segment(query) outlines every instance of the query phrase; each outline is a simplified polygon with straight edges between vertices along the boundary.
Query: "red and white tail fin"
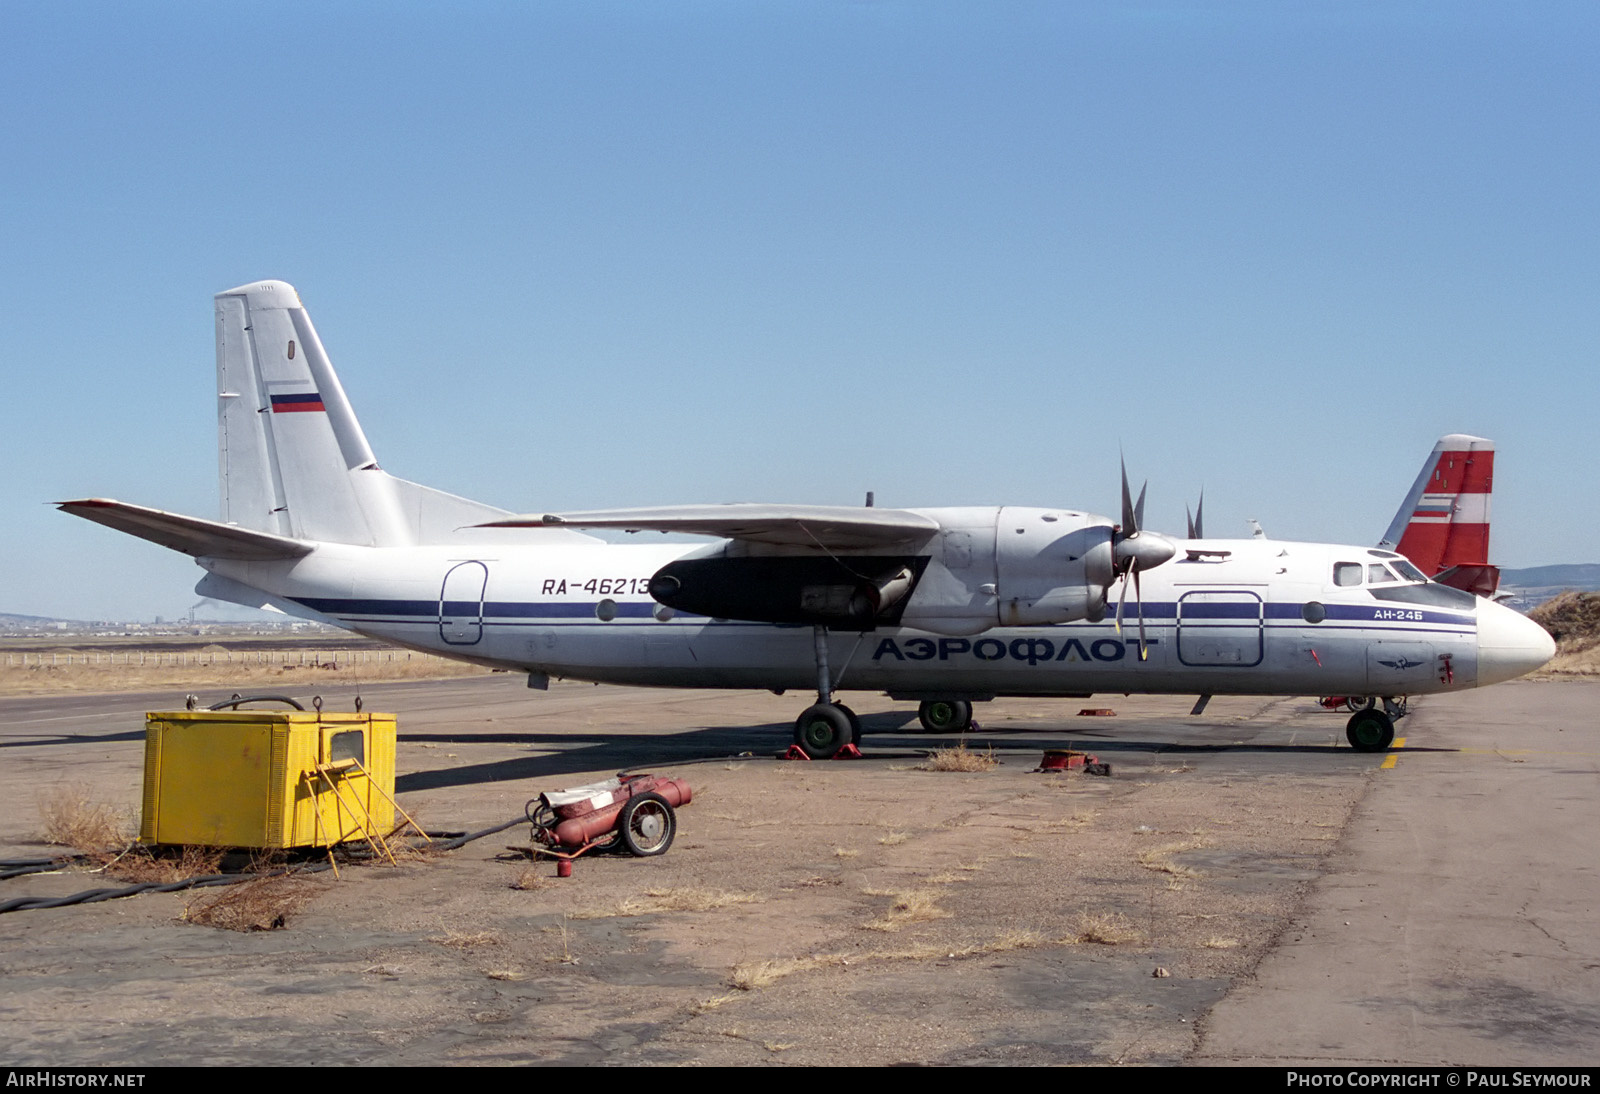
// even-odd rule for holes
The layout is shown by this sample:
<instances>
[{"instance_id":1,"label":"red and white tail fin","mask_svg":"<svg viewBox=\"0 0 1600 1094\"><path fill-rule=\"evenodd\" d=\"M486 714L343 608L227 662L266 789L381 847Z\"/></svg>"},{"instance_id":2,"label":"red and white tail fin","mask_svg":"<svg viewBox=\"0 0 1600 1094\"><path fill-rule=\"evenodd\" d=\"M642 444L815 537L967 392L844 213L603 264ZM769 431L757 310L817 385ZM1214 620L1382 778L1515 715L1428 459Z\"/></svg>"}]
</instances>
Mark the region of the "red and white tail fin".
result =
<instances>
[{"instance_id":1,"label":"red and white tail fin","mask_svg":"<svg viewBox=\"0 0 1600 1094\"><path fill-rule=\"evenodd\" d=\"M1441 437L1379 545L1399 552L1436 581L1484 596L1493 596L1498 586L1499 570L1488 561L1494 442L1460 433Z\"/></svg>"}]
</instances>

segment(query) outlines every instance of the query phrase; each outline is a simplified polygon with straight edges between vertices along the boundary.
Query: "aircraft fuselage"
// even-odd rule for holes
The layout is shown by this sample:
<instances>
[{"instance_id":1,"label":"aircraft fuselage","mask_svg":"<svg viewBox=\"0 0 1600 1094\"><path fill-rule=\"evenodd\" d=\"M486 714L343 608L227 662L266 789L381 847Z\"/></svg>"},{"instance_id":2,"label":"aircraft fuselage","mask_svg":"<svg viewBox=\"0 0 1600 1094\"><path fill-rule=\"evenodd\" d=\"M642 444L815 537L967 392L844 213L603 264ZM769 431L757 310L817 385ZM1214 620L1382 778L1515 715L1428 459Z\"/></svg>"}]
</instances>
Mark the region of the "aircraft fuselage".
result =
<instances>
[{"instance_id":1,"label":"aircraft fuselage","mask_svg":"<svg viewBox=\"0 0 1600 1094\"><path fill-rule=\"evenodd\" d=\"M1419 694L1484 685L1526 672L1536 657L1504 653L1526 643L1527 620L1498 605L1432 584L1334 585L1334 566L1371 563L1370 548L1257 540L1179 542L1188 554L1144 577L1142 605L1146 635L1143 659L1132 602L1119 632L1111 611L1099 620L1026 627L989 626L977 633L952 635L905 625L829 635L829 657L838 689L884 691L901 696L1045 696L1108 692L1248 694ZM624 684L727 688L802 689L815 683L813 627L711 619L667 610L646 592L652 574L693 549L685 544L507 545L499 548L421 547L394 549L325 544L299 560L259 562L201 559L211 574L263 591L279 607L403 645L498 667L567 678ZM1002 602L1004 587L984 599Z\"/></svg>"}]
</instances>

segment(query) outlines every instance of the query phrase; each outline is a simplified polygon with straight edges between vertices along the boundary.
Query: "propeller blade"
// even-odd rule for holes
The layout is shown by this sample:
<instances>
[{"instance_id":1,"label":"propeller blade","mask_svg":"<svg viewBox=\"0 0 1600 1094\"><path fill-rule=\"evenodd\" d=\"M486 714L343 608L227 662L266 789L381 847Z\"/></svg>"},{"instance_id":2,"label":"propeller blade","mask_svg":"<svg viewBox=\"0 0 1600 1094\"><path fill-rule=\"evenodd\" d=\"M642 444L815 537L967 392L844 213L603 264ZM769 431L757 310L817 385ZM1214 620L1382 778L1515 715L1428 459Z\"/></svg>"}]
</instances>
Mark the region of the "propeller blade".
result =
<instances>
[{"instance_id":1,"label":"propeller blade","mask_svg":"<svg viewBox=\"0 0 1600 1094\"><path fill-rule=\"evenodd\" d=\"M1114 627L1116 633L1120 635L1124 610L1124 605L1129 573L1133 572L1134 562L1131 558L1127 567L1123 572L1121 576Z\"/></svg>"},{"instance_id":2,"label":"propeller blade","mask_svg":"<svg viewBox=\"0 0 1600 1094\"><path fill-rule=\"evenodd\" d=\"M1130 488L1126 470L1125 459L1119 458L1121 465L1122 511L1121 531L1125 535L1132 535L1138 531L1138 517L1132 500Z\"/></svg>"},{"instance_id":3,"label":"propeller blade","mask_svg":"<svg viewBox=\"0 0 1600 1094\"><path fill-rule=\"evenodd\" d=\"M1135 505L1135 532L1142 529L1144 521L1144 509L1145 497L1148 481L1142 484L1138 499Z\"/></svg>"},{"instance_id":4,"label":"propeller blade","mask_svg":"<svg viewBox=\"0 0 1600 1094\"><path fill-rule=\"evenodd\" d=\"M1188 529L1188 539L1204 539L1203 526L1203 488L1194 513L1191 517L1186 504L1186 517Z\"/></svg>"},{"instance_id":5,"label":"propeller blade","mask_svg":"<svg viewBox=\"0 0 1600 1094\"><path fill-rule=\"evenodd\" d=\"M1132 574L1135 591L1139 633L1139 655L1141 661L1147 660L1148 654L1145 630L1145 625L1142 612L1142 597L1139 570L1133 569Z\"/></svg>"}]
</instances>

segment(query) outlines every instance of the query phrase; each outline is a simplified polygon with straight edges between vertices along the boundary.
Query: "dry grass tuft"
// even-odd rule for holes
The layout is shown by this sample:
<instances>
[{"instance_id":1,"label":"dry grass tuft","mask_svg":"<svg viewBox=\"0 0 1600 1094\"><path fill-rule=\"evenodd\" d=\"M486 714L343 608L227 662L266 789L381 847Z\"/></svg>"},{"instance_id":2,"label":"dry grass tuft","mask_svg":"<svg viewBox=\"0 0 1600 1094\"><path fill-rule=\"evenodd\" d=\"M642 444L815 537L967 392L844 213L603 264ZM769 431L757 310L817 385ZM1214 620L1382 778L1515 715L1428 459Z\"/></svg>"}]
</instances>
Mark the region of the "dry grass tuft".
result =
<instances>
[{"instance_id":1,"label":"dry grass tuft","mask_svg":"<svg viewBox=\"0 0 1600 1094\"><path fill-rule=\"evenodd\" d=\"M1056 818L1046 821L1044 827L1049 830L1060 831L1075 831L1088 826L1094 821L1097 815L1095 811L1078 811L1069 817Z\"/></svg>"},{"instance_id":2,"label":"dry grass tuft","mask_svg":"<svg viewBox=\"0 0 1600 1094\"><path fill-rule=\"evenodd\" d=\"M856 849L837 847L833 849L834 857L842 859L854 858L859 856L860 851Z\"/></svg>"},{"instance_id":3,"label":"dry grass tuft","mask_svg":"<svg viewBox=\"0 0 1600 1094\"><path fill-rule=\"evenodd\" d=\"M1125 917L1117 913L1102 913L1098 914L1080 913L1072 933L1068 938L1070 942L1109 945L1117 945L1139 941L1143 936Z\"/></svg>"},{"instance_id":4,"label":"dry grass tuft","mask_svg":"<svg viewBox=\"0 0 1600 1094\"><path fill-rule=\"evenodd\" d=\"M131 841L123 816L111 807L93 801L87 787L81 784L63 784L41 791L39 798L39 809L43 826L43 838L48 843L69 847L85 853L105 853L118 851L126 847Z\"/></svg>"},{"instance_id":5,"label":"dry grass tuft","mask_svg":"<svg viewBox=\"0 0 1600 1094\"><path fill-rule=\"evenodd\" d=\"M645 895L626 898L612 908L579 910L570 914L573 919L591 919L636 916L669 912L701 912L764 901L764 896L754 893L742 893L698 887L679 887L681 888L647 890Z\"/></svg>"},{"instance_id":6,"label":"dry grass tuft","mask_svg":"<svg viewBox=\"0 0 1600 1094\"><path fill-rule=\"evenodd\" d=\"M510 969L486 969L484 975L490 979L502 981L519 981L525 978L525 974L519 971Z\"/></svg>"},{"instance_id":7,"label":"dry grass tuft","mask_svg":"<svg viewBox=\"0 0 1600 1094\"><path fill-rule=\"evenodd\" d=\"M894 846L905 843L909 838L909 833L895 831L897 832L890 832L878 838L878 844L886 846Z\"/></svg>"},{"instance_id":8,"label":"dry grass tuft","mask_svg":"<svg viewBox=\"0 0 1600 1094\"><path fill-rule=\"evenodd\" d=\"M1204 841L1193 840L1147 849L1138 854L1138 864L1149 870L1170 874L1176 877L1200 877L1199 871L1172 861L1172 856L1184 852L1194 850L1204 845Z\"/></svg>"},{"instance_id":9,"label":"dry grass tuft","mask_svg":"<svg viewBox=\"0 0 1600 1094\"><path fill-rule=\"evenodd\" d=\"M703 1000L690 1007L690 1014L698 1015L716 1010L736 999L740 998L740 992L730 992Z\"/></svg>"},{"instance_id":10,"label":"dry grass tuft","mask_svg":"<svg viewBox=\"0 0 1600 1094\"><path fill-rule=\"evenodd\" d=\"M105 872L124 880L138 884L145 883L168 884L192 878L220 874L223 849L200 846L188 846L165 848L158 852L142 845L134 845L121 854L109 859L102 865Z\"/></svg>"},{"instance_id":11,"label":"dry grass tuft","mask_svg":"<svg viewBox=\"0 0 1600 1094\"><path fill-rule=\"evenodd\" d=\"M740 991L753 991L767 986L785 977L819 968L846 964L845 958L839 955L812 955L804 957L772 959L736 965L730 975L730 985Z\"/></svg>"},{"instance_id":12,"label":"dry grass tuft","mask_svg":"<svg viewBox=\"0 0 1600 1094\"><path fill-rule=\"evenodd\" d=\"M287 877L268 877L225 887L217 895L203 897L188 904L180 917L182 921L205 926L244 932L274 930L286 927L289 919L301 910L316 891L298 880Z\"/></svg>"},{"instance_id":13,"label":"dry grass tuft","mask_svg":"<svg viewBox=\"0 0 1600 1094\"><path fill-rule=\"evenodd\" d=\"M940 894L932 888L889 892L869 891L868 895L891 896L893 901L884 915L863 925L866 929L885 932L896 931L909 924L950 917L952 913L937 906L937 901Z\"/></svg>"},{"instance_id":14,"label":"dry grass tuft","mask_svg":"<svg viewBox=\"0 0 1600 1094\"><path fill-rule=\"evenodd\" d=\"M1230 938L1216 937L1212 937L1205 940L1202 944L1203 948L1219 949L1228 949L1237 948L1240 944L1239 940Z\"/></svg>"},{"instance_id":15,"label":"dry grass tuft","mask_svg":"<svg viewBox=\"0 0 1600 1094\"><path fill-rule=\"evenodd\" d=\"M850 961L956 959L1055 945L1075 944L1075 938L1052 941L1040 932L1028 929L1012 928L991 940L971 942L954 946L947 943L929 942L898 949L873 950L853 955Z\"/></svg>"},{"instance_id":16,"label":"dry grass tuft","mask_svg":"<svg viewBox=\"0 0 1600 1094\"><path fill-rule=\"evenodd\" d=\"M1051 939L1039 931L1024 929L1011 929L993 939L956 945L937 942L924 942L898 948L858 951L847 954L823 954L742 963L734 967L730 975L730 985L742 992L757 990L788 976L829 967L846 967L878 961L916 961L956 959L1056 945L1070 945L1080 941L1078 937ZM739 996L735 993L700 1003L696 1011L714 1009Z\"/></svg>"},{"instance_id":17,"label":"dry grass tuft","mask_svg":"<svg viewBox=\"0 0 1600 1094\"><path fill-rule=\"evenodd\" d=\"M498 934L493 931L463 932L447 928L444 935L429 939L437 944L451 948L464 949L494 944L500 940Z\"/></svg>"},{"instance_id":18,"label":"dry grass tuft","mask_svg":"<svg viewBox=\"0 0 1600 1094\"><path fill-rule=\"evenodd\" d=\"M987 772L999 766L1000 761L995 758L992 746L982 752L969 750L964 739L954 748L944 748L933 751L924 763L917 765L918 770L941 772Z\"/></svg>"},{"instance_id":19,"label":"dry grass tuft","mask_svg":"<svg viewBox=\"0 0 1600 1094\"><path fill-rule=\"evenodd\" d=\"M545 885L545 880L534 867L525 867L509 886L514 890L527 891L539 889Z\"/></svg>"}]
</instances>

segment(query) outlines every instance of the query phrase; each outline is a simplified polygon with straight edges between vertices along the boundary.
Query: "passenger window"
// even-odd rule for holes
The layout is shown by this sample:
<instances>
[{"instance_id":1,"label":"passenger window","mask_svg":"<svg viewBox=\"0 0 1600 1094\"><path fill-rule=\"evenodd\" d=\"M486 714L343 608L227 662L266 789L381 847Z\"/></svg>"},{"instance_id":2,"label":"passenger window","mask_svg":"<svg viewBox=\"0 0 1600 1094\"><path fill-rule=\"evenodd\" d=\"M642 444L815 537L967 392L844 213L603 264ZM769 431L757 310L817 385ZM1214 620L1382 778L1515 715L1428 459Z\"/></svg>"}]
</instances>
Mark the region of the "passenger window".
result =
<instances>
[{"instance_id":1,"label":"passenger window","mask_svg":"<svg viewBox=\"0 0 1600 1094\"><path fill-rule=\"evenodd\" d=\"M1370 564L1368 568L1368 584L1376 584L1392 583L1398 580L1383 564Z\"/></svg>"},{"instance_id":2,"label":"passenger window","mask_svg":"<svg viewBox=\"0 0 1600 1094\"><path fill-rule=\"evenodd\" d=\"M1363 564L1347 562L1340 562L1335 564L1333 578L1335 586L1357 586L1362 583L1363 573Z\"/></svg>"}]
</instances>

